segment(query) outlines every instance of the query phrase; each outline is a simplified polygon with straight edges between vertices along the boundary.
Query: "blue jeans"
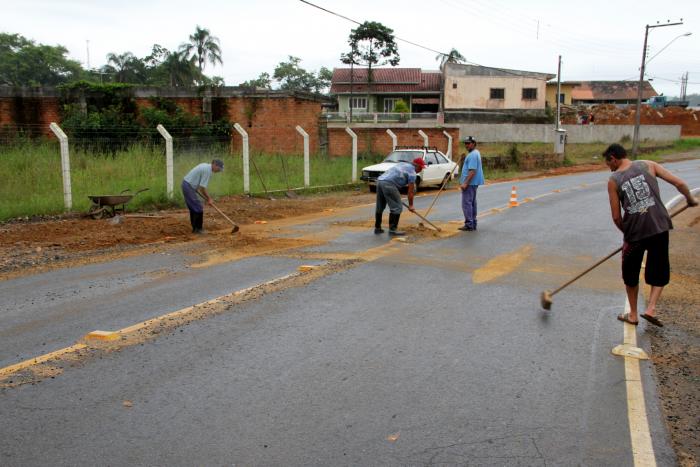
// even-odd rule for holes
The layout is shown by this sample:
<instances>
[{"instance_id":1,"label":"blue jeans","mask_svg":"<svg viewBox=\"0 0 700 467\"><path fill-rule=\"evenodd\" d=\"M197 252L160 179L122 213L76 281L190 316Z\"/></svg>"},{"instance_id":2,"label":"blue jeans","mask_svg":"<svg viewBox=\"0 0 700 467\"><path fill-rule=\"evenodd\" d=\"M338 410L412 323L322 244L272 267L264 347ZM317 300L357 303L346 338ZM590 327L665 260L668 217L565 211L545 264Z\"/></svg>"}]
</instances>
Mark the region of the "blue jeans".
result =
<instances>
[{"instance_id":1,"label":"blue jeans","mask_svg":"<svg viewBox=\"0 0 700 467\"><path fill-rule=\"evenodd\" d=\"M477 193L478 185L468 185L467 189L462 191L462 208L465 220L465 227L472 229L477 229Z\"/></svg>"}]
</instances>

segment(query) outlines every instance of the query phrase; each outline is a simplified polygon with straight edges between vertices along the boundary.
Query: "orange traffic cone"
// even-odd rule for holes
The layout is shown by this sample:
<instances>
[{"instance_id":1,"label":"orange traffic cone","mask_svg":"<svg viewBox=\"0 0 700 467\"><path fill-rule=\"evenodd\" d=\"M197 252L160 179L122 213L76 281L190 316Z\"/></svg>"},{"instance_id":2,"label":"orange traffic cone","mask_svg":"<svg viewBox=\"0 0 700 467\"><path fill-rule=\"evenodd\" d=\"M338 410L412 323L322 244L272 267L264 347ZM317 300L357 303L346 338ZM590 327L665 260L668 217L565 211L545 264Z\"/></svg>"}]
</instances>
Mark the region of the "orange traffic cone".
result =
<instances>
[{"instance_id":1,"label":"orange traffic cone","mask_svg":"<svg viewBox=\"0 0 700 467\"><path fill-rule=\"evenodd\" d=\"M512 186L512 188L510 200L510 207L515 207L519 206L519 204L517 198L516 187L514 186Z\"/></svg>"}]
</instances>

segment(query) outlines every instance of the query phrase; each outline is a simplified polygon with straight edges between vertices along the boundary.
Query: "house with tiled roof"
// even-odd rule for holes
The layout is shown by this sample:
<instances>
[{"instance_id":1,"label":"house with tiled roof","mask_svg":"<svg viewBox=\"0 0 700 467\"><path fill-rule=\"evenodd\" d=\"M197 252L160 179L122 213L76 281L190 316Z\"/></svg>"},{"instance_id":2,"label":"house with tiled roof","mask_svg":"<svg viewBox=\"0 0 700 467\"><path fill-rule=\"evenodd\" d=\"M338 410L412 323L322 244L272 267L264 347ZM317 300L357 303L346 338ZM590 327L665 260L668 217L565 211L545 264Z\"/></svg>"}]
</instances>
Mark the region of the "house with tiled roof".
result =
<instances>
[{"instance_id":1,"label":"house with tiled roof","mask_svg":"<svg viewBox=\"0 0 700 467\"><path fill-rule=\"evenodd\" d=\"M334 68L332 76L330 94L337 97L338 103L338 109L341 113L351 111L361 113L392 113L398 100L403 100L408 106L411 113L437 113L440 105L441 81L441 71L424 71L419 68L374 68L368 83L368 68L354 67L356 68Z\"/></svg>"},{"instance_id":2,"label":"house with tiled roof","mask_svg":"<svg viewBox=\"0 0 700 467\"><path fill-rule=\"evenodd\" d=\"M625 105L636 104L638 93L638 87L639 81L579 81L571 83L575 84L571 89L571 105L578 105L609 104ZM658 94L649 81L643 81L642 94L642 101L646 100ZM556 82L547 84L556 88ZM556 106L556 101L552 103ZM565 84L570 82L562 82Z\"/></svg>"}]
</instances>

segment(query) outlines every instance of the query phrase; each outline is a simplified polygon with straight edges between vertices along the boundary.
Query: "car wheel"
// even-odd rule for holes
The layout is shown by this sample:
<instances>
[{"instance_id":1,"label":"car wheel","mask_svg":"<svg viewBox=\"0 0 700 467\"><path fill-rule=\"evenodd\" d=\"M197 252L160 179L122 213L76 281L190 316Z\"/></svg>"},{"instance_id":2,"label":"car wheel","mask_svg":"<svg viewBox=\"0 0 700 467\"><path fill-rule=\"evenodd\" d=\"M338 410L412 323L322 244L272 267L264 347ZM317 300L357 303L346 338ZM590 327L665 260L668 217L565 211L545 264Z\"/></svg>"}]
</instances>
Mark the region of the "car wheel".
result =
<instances>
[{"instance_id":1,"label":"car wheel","mask_svg":"<svg viewBox=\"0 0 700 467\"><path fill-rule=\"evenodd\" d=\"M447 173L443 179L443 180L441 184L442 186L443 184L446 188L447 186L451 180L450 173Z\"/></svg>"},{"instance_id":2,"label":"car wheel","mask_svg":"<svg viewBox=\"0 0 700 467\"><path fill-rule=\"evenodd\" d=\"M415 181L415 192L418 192L421 184L421 178L419 177L417 177Z\"/></svg>"}]
</instances>

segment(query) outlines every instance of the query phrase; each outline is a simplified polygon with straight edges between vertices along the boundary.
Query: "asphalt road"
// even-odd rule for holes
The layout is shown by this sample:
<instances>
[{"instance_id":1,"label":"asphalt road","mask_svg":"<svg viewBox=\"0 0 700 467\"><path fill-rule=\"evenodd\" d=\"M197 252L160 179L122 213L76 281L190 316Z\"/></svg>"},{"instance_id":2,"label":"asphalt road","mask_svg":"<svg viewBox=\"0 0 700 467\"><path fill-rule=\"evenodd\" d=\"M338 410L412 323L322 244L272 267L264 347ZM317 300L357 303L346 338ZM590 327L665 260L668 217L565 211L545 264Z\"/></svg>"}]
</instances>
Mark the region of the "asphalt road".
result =
<instances>
[{"instance_id":1,"label":"asphalt road","mask_svg":"<svg viewBox=\"0 0 700 467\"><path fill-rule=\"evenodd\" d=\"M554 288L620 245L620 235L612 225L605 187L608 173L601 172L485 186L479 190L479 231L430 240L411 238L404 244L351 224L373 216L371 205L347 210L283 229L278 235L303 236L332 229L337 233L325 244L275 256L263 256L196 269L177 251L0 282L0 368L71 344L93 328L113 330L292 273L301 264L327 265L341 257L358 259L306 283L296 283L230 306L216 314L113 352L95 352L42 382L0 389L0 465L57 465L634 465L624 360L609 353L623 338L623 325L614 318L625 307L617 257L558 294L549 313L540 308L540 291ZM649 361L641 363L647 417L657 465L676 465L659 412ZM443 193L429 218L449 228L461 217L458 192ZM697 160L666 165L694 186L700 186L700 167ZM516 208L498 210L507 206L514 183L520 200L532 199ZM429 191L415 202L419 209L427 208L435 191ZM675 195L675 188L661 185L665 201ZM640 346L646 347L643 323L637 331ZM420 220L405 212L401 223L416 223Z\"/></svg>"}]
</instances>

